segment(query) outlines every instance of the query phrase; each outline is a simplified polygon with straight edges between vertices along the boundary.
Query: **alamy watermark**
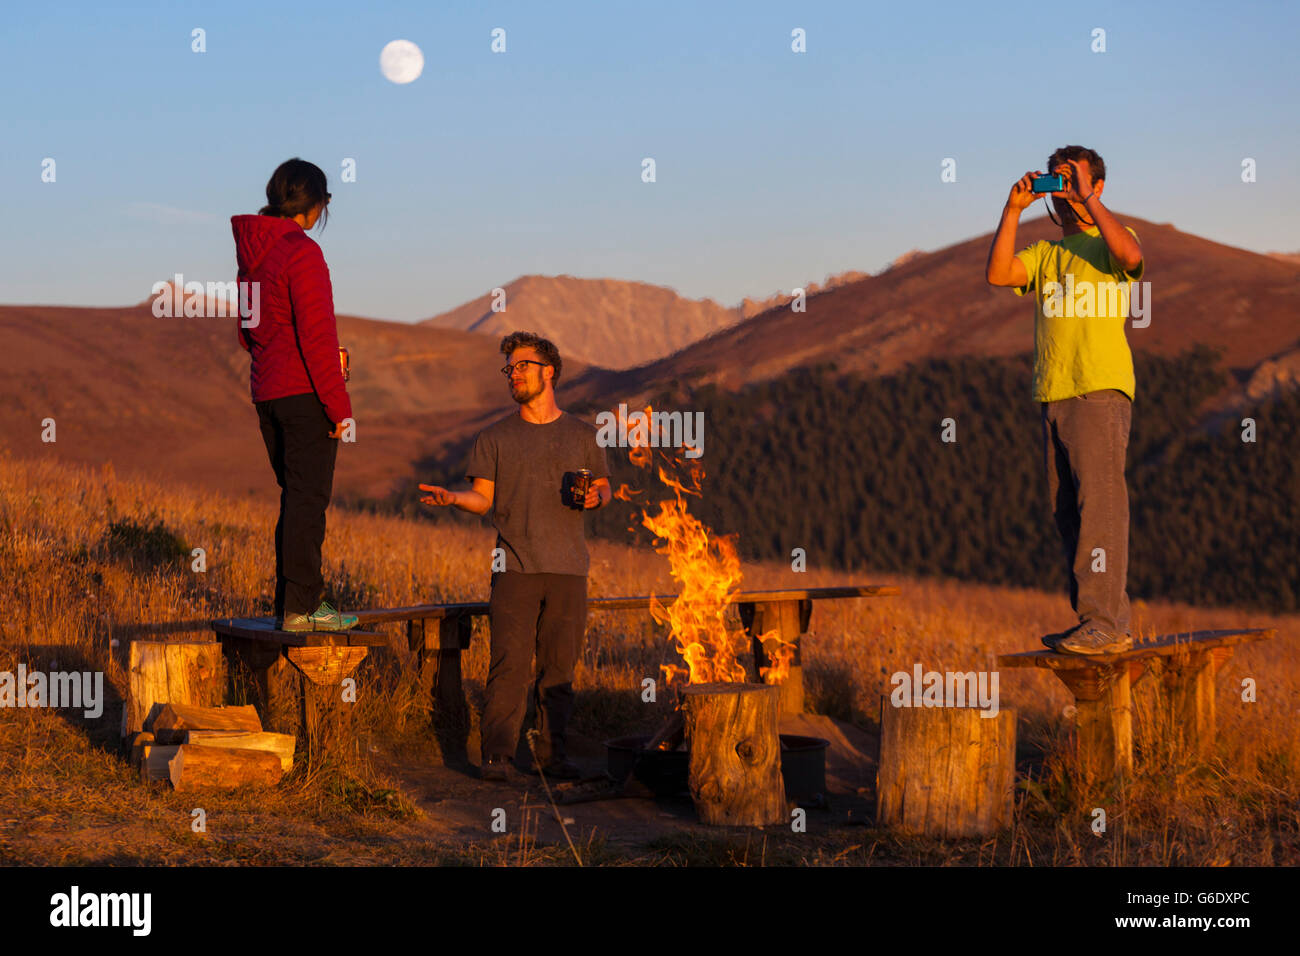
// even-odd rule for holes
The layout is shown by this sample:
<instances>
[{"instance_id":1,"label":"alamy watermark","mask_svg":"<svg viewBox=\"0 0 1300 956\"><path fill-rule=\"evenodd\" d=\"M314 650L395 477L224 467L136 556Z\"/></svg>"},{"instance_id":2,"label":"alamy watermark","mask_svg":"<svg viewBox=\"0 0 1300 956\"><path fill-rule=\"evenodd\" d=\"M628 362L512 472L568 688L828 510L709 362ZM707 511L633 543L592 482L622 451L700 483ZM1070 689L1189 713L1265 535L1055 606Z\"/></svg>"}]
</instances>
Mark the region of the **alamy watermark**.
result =
<instances>
[{"instance_id":1,"label":"alamy watermark","mask_svg":"<svg viewBox=\"0 0 1300 956\"><path fill-rule=\"evenodd\" d=\"M1065 273L1064 283L1050 281L1043 284L1043 315L1050 318L1127 318L1131 314L1134 329L1147 328L1151 321L1151 294L1149 281L1116 282L1111 280L1096 282L1089 280L1076 281L1072 273Z\"/></svg>"},{"instance_id":2,"label":"alamy watermark","mask_svg":"<svg viewBox=\"0 0 1300 956\"><path fill-rule=\"evenodd\" d=\"M912 673L901 671L892 674L890 681L894 688L890 696L893 707L979 707L982 718L995 718L999 711L999 672L951 672L923 671L922 664L916 663Z\"/></svg>"},{"instance_id":3,"label":"alamy watermark","mask_svg":"<svg viewBox=\"0 0 1300 956\"><path fill-rule=\"evenodd\" d=\"M103 710L103 672L28 672L24 664L19 663L16 673L8 671L0 672L0 707L36 708L43 707L82 709L84 717L91 719L101 717Z\"/></svg>"},{"instance_id":4,"label":"alamy watermark","mask_svg":"<svg viewBox=\"0 0 1300 956\"><path fill-rule=\"evenodd\" d=\"M260 323L260 281L201 282L184 280L183 274L176 273L171 282L156 281L151 288L153 315L158 318L171 317L219 318L239 316L242 328L256 328Z\"/></svg>"},{"instance_id":5,"label":"alamy watermark","mask_svg":"<svg viewBox=\"0 0 1300 956\"><path fill-rule=\"evenodd\" d=\"M147 936L151 933L151 892L115 893L82 893L77 885L73 885L68 893L55 893L50 900L51 905L50 924L54 927L130 927L136 937Z\"/></svg>"},{"instance_id":6,"label":"alamy watermark","mask_svg":"<svg viewBox=\"0 0 1300 956\"><path fill-rule=\"evenodd\" d=\"M684 457L693 459L700 458L704 451L704 412L635 411L629 414L625 403L620 403L617 412L603 411L596 415L597 441L602 448L617 447L685 448Z\"/></svg>"}]
</instances>

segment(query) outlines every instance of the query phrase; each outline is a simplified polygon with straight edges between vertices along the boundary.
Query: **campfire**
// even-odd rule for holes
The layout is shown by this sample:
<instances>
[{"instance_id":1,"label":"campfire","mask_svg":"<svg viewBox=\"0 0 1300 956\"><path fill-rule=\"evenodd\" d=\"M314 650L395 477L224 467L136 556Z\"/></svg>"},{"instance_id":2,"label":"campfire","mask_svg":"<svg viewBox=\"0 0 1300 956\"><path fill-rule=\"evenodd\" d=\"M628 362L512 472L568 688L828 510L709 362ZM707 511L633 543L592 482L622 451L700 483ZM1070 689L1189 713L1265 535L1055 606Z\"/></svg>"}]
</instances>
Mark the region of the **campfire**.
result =
<instances>
[{"instance_id":1,"label":"campfire","mask_svg":"<svg viewBox=\"0 0 1300 956\"><path fill-rule=\"evenodd\" d=\"M743 659L750 638L744 628L730 629L725 618L743 577L734 538L715 534L689 511L688 501L701 498L704 471L700 458L687 456L688 448L667 449L644 429L630 431L632 464L652 471L671 495L640 511L640 523L655 535L657 552L668 557L671 575L678 586L678 598L667 605L652 598L651 612L656 621L667 626L675 648L685 666L665 662L661 667L664 686L676 689L676 705L672 717L647 741L645 752L678 750L689 745L690 790L702 821L719 824L763 825L785 821L788 811L781 774L779 722L780 690L795 649L774 630L760 636L769 666L758 667L760 683L751 683ZM622 484L614 496L631 502L641 493ZM654 422L653 409L645 408L646 422Z\"/></svg>"}]
</instances>

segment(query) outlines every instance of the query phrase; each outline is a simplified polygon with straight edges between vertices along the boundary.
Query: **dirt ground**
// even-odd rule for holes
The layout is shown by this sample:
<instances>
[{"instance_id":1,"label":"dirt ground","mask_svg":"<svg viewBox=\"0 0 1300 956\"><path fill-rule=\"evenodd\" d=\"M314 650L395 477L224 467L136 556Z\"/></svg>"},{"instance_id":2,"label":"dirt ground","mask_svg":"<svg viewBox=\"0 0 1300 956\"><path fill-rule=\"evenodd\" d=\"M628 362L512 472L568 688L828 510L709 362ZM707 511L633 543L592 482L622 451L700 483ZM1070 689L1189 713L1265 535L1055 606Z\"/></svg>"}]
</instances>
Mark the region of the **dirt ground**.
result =
<instances>
[{"instance_id":1,"label":"dirt ground","mask_svg":"<svg viewBox=\"0 0 1300 956\"><path fill-rule=\"evenodd\" d=\"M632 850L665 838L718 835L719 829L699 823L689 796L657 798L641 787L620 798L552 806L539 778L516 771L505 784L479 781L477 741L471 737L467 764L447 766L437 755L408 752L374 754L378 768L400 782L403 791L425 812L418 825L426 839L468 844L501 837L492 828L495 810L505 810L506 834L525 831L538 842L567 845L566 837L580 847L599 839L608 846ZM807 808L807 831L812 835L832 828L868 824L873 814L877 739L852 726L827 717L806 714L783 717L780 732L829 740L826 756L826 806ZM607 760L604 742L570 734L570 756L587 777L605 772Z\"/></svg>"}]
</instances>

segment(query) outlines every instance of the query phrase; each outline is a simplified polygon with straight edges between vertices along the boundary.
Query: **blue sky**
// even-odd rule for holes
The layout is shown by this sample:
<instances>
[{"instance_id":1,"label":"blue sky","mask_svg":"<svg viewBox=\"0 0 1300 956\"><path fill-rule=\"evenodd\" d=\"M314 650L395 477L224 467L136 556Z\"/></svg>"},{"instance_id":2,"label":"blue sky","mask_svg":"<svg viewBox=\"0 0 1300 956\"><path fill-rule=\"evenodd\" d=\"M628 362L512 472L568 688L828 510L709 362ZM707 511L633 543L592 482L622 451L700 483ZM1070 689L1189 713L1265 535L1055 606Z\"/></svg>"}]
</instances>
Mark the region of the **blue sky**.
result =
<instances>
[{"instance_id":1,"label":"blue sky","mask_svg":"<svg viewBox=\"0 0 1300 956\"><path fill-rule=\"evenodd\" d=\"M257 211L274 166L296 154L324 168L334 195L327 229L314 232L331 267L338 311L405 321L432 316L527 272L635 279L730 305L850 269L875 270L910 248L934 249L992 230L1012 181L1067 141L1094 146L1109 164L1106 200L1113 209L1257 251L1300 249L1294 217L1300 205L1298 6L1290 3L893 4L789 2L320 3L46 3L7 7L0 48L5 133L0 143L1 303L117 305L143 300L156 279L228 280L235 270L229 215ZM379 50L398 37L418 43L426 57L423 75L408 85L391 84L378 71ZM506 29L506 53L491 53L491 30ZM657 182L641 182L642 158L655 158ZM344 158L356 160L357 182L339 182ZM957 160L957 182L940 182L941 162ZM1258 182L1240 181L1245 157L1256 160ZM806 30L807 53L790 50L794 28ZM207 52L191 52L192 29L205 30ZM40 181L45 157L56 161L56 182ZM1090 50L1096 27L1105 29L1106 53Z\"/></svg>"}]
</instances>

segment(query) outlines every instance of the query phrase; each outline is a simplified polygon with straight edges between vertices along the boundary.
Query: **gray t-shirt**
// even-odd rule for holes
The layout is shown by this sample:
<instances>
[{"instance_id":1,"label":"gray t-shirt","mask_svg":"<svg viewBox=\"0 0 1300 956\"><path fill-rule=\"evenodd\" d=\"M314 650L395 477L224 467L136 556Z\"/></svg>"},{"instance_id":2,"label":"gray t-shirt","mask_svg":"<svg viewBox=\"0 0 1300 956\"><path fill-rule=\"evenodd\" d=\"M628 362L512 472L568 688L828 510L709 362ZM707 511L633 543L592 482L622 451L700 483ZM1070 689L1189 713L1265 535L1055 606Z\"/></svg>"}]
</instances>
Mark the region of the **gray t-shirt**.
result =
<instances>
[{"instance_id":1,"label":"gray t-shirt","mask_svg":"<svg viewBox=\"0 0 1300 956\"><path fill-rule=\"evenodd\" d=\"M476 438L466 466L466 477L494 481L494 497L490 517L498 533L497 547L505 549L507 571L586 575L590 564L584 534L584 512L565 504L566 474L585 468L592 472L593 480L610 476L604 449L597 444L597 428L566 412L552 422L541 424L527 422L516 412L484 429Z\"/></svg>"}]
</instances>

